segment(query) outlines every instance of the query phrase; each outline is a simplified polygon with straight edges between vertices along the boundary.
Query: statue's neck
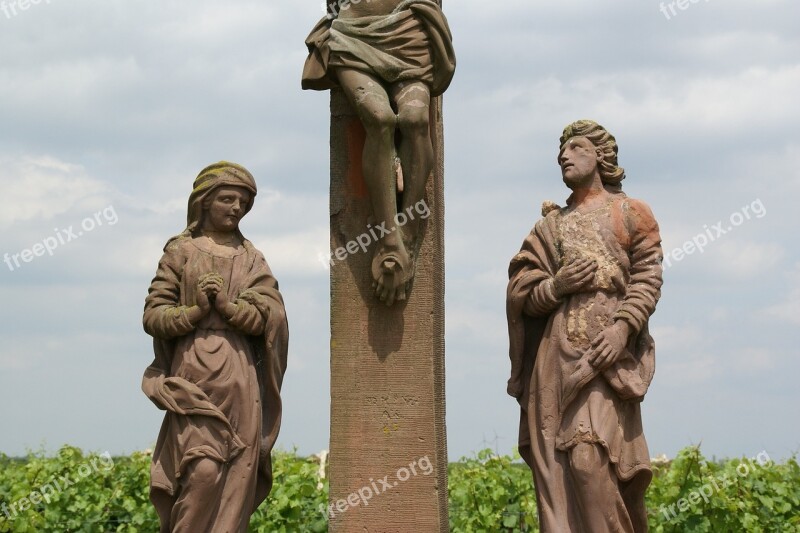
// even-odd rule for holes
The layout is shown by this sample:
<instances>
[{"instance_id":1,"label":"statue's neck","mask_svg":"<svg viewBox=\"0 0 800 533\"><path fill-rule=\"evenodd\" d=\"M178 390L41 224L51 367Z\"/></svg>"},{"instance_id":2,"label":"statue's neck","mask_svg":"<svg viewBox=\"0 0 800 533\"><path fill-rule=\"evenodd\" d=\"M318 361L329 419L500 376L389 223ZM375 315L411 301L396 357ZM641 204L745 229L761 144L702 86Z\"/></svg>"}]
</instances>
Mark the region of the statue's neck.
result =
<instances>
[{"instance_id":1,"label":"statue's neck","mask_svg":"<svg viewBox=\"0 0 800 533\"><path fill-rule=\"evenodd\" d=\"M611 195L605 188L600 180L597 180L586 186L579 186L572 189L572 194L569 200L570 207L584 211L593 209L606 202Z\"/></svg>"},{"instance_id":2,"label":"statue's neck","mask_svg":"<svg viewBox=\"0 0 800 533\"><path fill-rule=\"evenodd\" d=\"M202 234L216 244L222 246L231 246L235 247L241 244L241 240L235 231L215 231L204 227L202 230Z\"/></svg>"}]
</instances>

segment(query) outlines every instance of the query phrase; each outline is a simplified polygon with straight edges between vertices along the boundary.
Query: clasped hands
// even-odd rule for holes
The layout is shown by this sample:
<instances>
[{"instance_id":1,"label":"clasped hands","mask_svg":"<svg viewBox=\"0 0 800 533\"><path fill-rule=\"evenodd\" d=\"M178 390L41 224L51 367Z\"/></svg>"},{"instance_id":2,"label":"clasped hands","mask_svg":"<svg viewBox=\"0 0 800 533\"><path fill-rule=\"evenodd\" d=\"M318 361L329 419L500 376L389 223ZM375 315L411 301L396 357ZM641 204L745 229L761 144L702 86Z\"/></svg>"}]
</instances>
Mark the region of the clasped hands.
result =
<instances>
[{"instance_id":1,"label":"clasped hands","mask_svg":"<svg viewBox=\"0 0 800 533\"><path fill-rule=\"evenodd\" d=\"M629 323L624 320L617 320L614 324L607 327L598 334L591 342L591 347L587 355L588 362L593 366L602 369L607 368L622 358L629 337L632 332ZM585 258L579 258L559 269L553 280L553 288L556 296L560 298L578 292L587 286L594 280L597 269L597 261Z\"/></svg>"},{"instance_id":2,"label":"clasped hands","mask_svg":"<svg viewBox=\"0 0 800 533\"><path fill-rule=\"evenodd\" d=\"M213 306L224 318L229 319L236 313L236 305L229 300L225 286L224 278L219 274L215 272L211 272L200 276L197 287L196 304L200 312L199 318L207 316L210 312Z\"/></svg>"}]
</instances>

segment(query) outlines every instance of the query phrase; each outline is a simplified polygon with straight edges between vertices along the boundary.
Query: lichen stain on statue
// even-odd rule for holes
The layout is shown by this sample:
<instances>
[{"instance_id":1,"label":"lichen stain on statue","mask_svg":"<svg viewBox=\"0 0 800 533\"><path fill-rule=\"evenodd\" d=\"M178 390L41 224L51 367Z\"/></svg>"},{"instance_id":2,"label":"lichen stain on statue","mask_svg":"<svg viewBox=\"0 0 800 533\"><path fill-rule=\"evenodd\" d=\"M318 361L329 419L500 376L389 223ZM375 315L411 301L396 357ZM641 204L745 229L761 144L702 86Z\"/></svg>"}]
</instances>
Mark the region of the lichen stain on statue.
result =
<instances>
[{"instance_id":1,"label":"lichen stain on statue","mask_svg":"<svg viewBox=\"0 0 800 533\"><path fill-rule=\"evenodd\" d=\"M447 90L456 69L450 29L438 3L431 0L373 0L369 2L335 2L329 6L329 14L315 26L306 41L309 51L303 74L302 85L304 89L323 90L340 86L363 124L365 136L362 158L362 170L372 209L372 225L390 230L381 236L374 250L370 269L376 296L387 305L406 300L411 286L422 238L422 220L411 216L405 225L395 224L398 213L408 212L424 200L426 185L435 163L431 129L431 101Z\"/></svg>"},{"instance_id":2,"label":"lichen stain on statue","mask_svg":"<svg viewBox=\"0 0 800 533\"><path fill-rule=\"evenodd\" d=\"M267 496L272 486L271 452L279 431L282 413L280 390L287 363L288 327L282 295L264 257L239 231L239 222L252 208L257 192L253 176L242 166L221 161L202 170L196 179L188 203L187 227L168 241L146 298L143 322L145 331L154 338L155 359L145 372L141 388L157 407L166 412L151 463L151 498L161 522L161 531L247 531L250 515Z\"/></svg>"},{"instance_id":3,"label":"lichen stain on statue","mask_svg":"<svg viewBox=\"0 0 800 533\"><path fill-rule=\"evenodd\" d=\"M522 413L519 436L519 451L533 471L541 531L610 531L639 532L648 530L644 494L652 476L639 408L656 370L654 344L647 325L659 299L662 282L662 256L658 226L646 203L629 198L622 192L623 169L617 165L618 150L616 139L598 123L583 120L569 125L562 134L558 159L563 182L573 191L564 208L545 201L541 216L510 265L507 304L511 365L508 393L518 400Z\"/></svg>"}]
</instances>

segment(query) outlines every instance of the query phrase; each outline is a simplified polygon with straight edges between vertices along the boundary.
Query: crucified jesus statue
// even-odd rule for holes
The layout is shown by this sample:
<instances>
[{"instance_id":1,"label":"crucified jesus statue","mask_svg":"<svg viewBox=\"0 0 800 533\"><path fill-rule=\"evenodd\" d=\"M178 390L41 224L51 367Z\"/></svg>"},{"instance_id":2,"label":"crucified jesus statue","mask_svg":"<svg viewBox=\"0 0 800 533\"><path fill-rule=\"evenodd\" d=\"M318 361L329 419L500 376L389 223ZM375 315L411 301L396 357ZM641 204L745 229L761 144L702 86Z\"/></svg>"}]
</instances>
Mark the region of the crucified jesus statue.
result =
<instances>
[{"instance_id":1,"label":"crucified jesus statue","mask_svg":"<svg viewBox=\"0 0 800 533\"><path fill-rule=\"evenodd\" d=\"M405 299L414 274L416 258L420 243L420 218L410 216L406 224L398 224L398 213L407 212L424 199L427 181L435 162L430 126L430 101L445 92L456 69L450 29L438 3L432 0L339 0L328 5L328 14L314 28L306 41L310 53L303 74L303 89L321 90L341 87L363 124L366 135L363 153L363 172L372 207L374 224L387 229L374 251L371 271L377 297L388 305Z\"/></svg>"}]
</instances>

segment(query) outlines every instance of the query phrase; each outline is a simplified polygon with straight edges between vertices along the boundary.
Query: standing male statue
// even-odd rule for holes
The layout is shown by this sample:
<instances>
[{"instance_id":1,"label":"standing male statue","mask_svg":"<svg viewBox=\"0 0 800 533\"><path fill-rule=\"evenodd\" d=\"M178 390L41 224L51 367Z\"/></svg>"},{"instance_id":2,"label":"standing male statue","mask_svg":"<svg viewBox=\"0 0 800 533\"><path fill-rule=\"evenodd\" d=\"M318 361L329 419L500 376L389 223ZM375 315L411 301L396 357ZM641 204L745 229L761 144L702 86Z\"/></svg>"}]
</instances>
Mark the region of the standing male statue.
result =
<instances>
[{"instance_id":1,"label":"standing male statue","mask_svg":"<svg viewBox=\"0 0 800 533\"><path fill-rule=\"evenodd\" d=\"M302 85L304 89L322 90L340 86L360 118L366 133L363 155L363 172L373 211L375 226L384 230L373 256L371 271L378 298L388 304L406 299L406 292L413 277L420 238L420 218L412 216L403 227L396 223L398 213L407 213L423 200L427 181L434 164L434 154L430 126L430 100L442 94L449 85L455 70L455 58L449 26L439 4L432 0L340 0L329 5L329 14L318 23L306 41L310 53L304 69Z\"/></svg>"},{"instance_id":2,"label":"standing male statue","mask_svg":"<svg viewBox=\"0 0 800 533\"><path fill-rule=\"evenodd\" d=\"M626 197L621 188L625 173L617 164L618 148L614 137L594 121L581 120L566 127L560 140L559 162L564 183L573 191L563 209L550 203L510 264L507 304L511 367L508 393L519 400L521 408L519 451L533 471L541 530L547 533L582 532L639 532L648 530L644 495L652 477L648 450L642 428L640 405L654 374L654 342L648 331L649 316L654 312L662 283L662 255L658 225L646 203Z\"/></svg>"}]
</instances>

